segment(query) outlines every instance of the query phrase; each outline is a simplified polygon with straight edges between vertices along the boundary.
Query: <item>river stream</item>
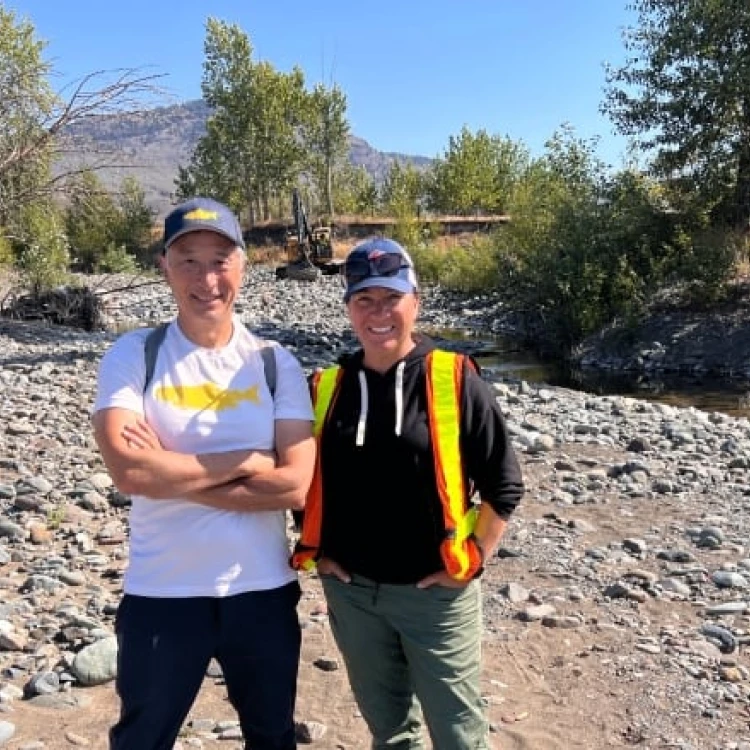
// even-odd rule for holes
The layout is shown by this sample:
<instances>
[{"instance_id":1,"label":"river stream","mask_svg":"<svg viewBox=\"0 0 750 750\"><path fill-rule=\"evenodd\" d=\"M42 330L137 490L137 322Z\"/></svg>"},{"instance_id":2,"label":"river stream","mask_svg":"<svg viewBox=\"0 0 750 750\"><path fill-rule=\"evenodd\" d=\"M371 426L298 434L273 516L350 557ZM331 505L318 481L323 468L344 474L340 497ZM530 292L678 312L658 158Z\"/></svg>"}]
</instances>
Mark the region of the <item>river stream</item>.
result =
<instances>
[{"instance_id":1,"label":"river stream","mask_svg":"<svg viewBox=\"0 0 750 750\"><path fill-rule=\"evenodd\" d=\"M499 373L504 377L570 388L598 395L623 395L683 407L692 406L701 410L722 412L733 416L750 418L750 394L746 384L714 379L701 380L687 377L645 376L633 373L615 374L593 370L579 371L570 371L558 363L541 361L533 352L524 349L513 339L504 337L484 338L462 331L444 330L435 333L440 337L454 341L471 341L473 346L479 345L474 355L482 368Z\"/></svg>"}]
</instances>

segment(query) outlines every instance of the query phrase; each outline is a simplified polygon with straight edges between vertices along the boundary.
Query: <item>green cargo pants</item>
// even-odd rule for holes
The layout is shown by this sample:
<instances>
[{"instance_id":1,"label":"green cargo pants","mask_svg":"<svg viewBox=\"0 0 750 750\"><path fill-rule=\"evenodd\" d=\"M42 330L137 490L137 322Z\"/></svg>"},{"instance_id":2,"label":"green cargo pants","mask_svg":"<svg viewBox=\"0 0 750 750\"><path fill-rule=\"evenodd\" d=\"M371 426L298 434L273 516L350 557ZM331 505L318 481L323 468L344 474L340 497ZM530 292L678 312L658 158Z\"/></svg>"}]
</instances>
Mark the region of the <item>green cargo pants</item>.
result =
<instances>
[{"instance_id":1,"label":"green cargo pants","mask_svg":"<svg viewBox=\"0 0 750 750\"><path fill-rule=\"evenodd\" d=\"M480 584L476 581L457 589L435 586L422 590L413 585L378 584L355 574L348 585L331 575L321 576L328 605L332 632L344 659L354 696L373 737L372 749L414 750L424 747L421 731L420 706L434 750L485 750L489 749L488 726L482 710L480 687L482 616Z\"/></svg>"}]
</instances>

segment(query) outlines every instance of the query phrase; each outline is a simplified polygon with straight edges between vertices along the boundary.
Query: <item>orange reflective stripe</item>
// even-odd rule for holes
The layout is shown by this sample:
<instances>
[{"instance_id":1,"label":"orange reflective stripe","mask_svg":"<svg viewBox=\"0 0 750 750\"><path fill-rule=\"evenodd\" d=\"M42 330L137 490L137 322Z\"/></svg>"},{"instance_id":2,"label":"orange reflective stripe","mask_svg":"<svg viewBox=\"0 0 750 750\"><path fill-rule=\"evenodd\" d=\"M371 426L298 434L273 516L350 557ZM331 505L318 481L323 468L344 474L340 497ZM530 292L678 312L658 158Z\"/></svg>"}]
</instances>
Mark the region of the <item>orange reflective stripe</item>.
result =
<instances>
[{"instance_id":1,"label":"orange reflective stripe","mask_svg":"<svg viewBox=\"0 0 750 750\"><path fill-rule=\"evenodd\" d=\"M459 581L472 577L482 564L480 552L472 537L477 514L473 508L467 512L467 497L460 451L460 402L463 372L463 357L451 352L433 350L427 357L427 385L429 422L432 441L438 492L442 507L445 531L445 538L440 547L441 553L447 572Z\"/></svg>"},{"instance_id":2,"label":"orange reflective stripe","mask_svg":"<svg viewBox=\"0 0 750 750\"><path fill-rule=\"evenodd\" d=\"M321 454L321 433L338 385L342 372L340 367L336 366L315 373L312 380L312 398L315 418L314 429L317 445L316 463L313 478L306 499L302 529L291 560L292 568L310 571L314 569L320 543L323 507Z\"/></svg>"}]
</instances>

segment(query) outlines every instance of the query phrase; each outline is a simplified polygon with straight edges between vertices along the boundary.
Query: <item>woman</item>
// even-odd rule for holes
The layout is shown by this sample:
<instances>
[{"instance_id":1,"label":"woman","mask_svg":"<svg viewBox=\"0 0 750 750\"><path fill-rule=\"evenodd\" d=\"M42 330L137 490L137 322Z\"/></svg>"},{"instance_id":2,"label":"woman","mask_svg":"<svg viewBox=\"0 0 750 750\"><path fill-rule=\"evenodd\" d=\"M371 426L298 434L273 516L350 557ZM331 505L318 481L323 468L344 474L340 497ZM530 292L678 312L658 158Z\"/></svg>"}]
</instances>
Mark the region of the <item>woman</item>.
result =
<instances>
[{"instance_id":1,"label":"woman","mask_svg":"<svg viewBox=\"0 0 750 750\"><path fill-rule=\"evenodd\" d=\"M521 474L499 406L469 358L438 350L414 330L419 308L417 279L411 258L400 244L378 237L353 248L344 265L347 312L362 349L336 366L313 375L312 389L319 449L315 479L307 501L301 536L293 557L293 566L308 570L317 564L327 601L332 631L344 659L354 696L373 737L373 747L422 748L420 708L434 747L443 750L489 748L488 731L480 697L481 593L478 580L523 493Z\"/></svg>"}]
</instances>

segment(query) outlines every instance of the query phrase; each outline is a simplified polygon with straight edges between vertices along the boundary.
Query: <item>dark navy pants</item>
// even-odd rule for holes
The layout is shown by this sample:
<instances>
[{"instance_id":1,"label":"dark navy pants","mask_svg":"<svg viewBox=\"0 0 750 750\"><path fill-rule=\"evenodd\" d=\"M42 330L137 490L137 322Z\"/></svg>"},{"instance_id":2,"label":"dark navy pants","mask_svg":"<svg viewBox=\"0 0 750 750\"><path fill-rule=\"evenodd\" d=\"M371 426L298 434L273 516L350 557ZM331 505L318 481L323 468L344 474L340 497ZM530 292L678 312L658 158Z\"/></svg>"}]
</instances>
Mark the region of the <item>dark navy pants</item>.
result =
<instances>
[{"instance_id":1,"label":"dark navy pants","mask_svg":"<svg viewBox=\"0 0 750 750\"><path fill-rule=\"evenodd\" d=\"M125 595L118 609L116 624L119 651L116 687L121 701L121 716L110 732L110 750L171 750L199 690L211 658L215 657L222 667L230 702L237 711L248 750L291 750L295 748L294 714L301 636L296 607L300 597L299 583L293 582L281 588L241 594L228 597L158 598Z\"/></svg>"}]
</instances>

